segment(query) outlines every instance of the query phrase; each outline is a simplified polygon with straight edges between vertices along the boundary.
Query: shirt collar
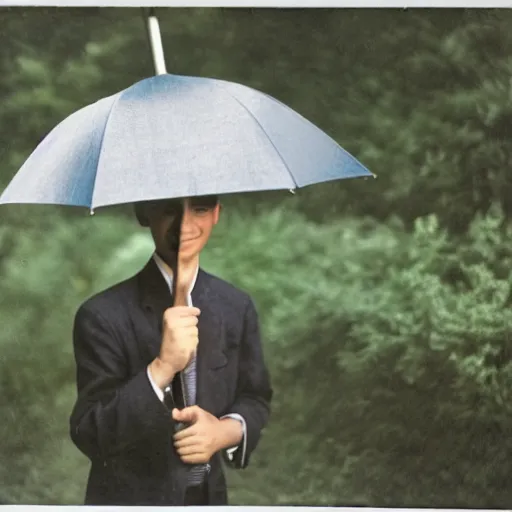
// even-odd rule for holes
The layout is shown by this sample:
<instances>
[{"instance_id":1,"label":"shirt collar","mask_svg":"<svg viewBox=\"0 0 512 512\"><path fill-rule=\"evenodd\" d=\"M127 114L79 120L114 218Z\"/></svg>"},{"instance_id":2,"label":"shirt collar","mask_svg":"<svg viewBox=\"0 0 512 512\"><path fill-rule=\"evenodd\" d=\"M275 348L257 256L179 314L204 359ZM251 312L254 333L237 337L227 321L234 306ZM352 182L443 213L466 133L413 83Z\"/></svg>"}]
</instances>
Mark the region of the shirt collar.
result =
<instances>
[{"instance_id":1,"label":"shirt collar","mask_svg":"<svg viewBox=\"0 0 512 512\"><path fill-rule=\"evenodd\" d=\"M173 280L173 276L169 274L163 261L161 257L155 252L153 254L153 258L157 266L165 280L172 294ZM190 304L191 298L191 294L196 282L199 270L199 266L197 266L188 294L188 300Z\"/></svg>"}]
</instances>

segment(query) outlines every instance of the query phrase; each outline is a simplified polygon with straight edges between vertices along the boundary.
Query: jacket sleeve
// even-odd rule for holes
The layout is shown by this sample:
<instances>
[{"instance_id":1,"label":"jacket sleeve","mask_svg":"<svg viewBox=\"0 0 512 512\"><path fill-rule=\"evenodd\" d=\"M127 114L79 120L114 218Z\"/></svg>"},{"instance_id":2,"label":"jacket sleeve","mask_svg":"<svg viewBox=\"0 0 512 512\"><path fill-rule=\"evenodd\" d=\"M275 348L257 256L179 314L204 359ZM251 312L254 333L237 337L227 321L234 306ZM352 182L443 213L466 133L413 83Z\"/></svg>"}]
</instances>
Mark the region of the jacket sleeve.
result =
<instances>
[{"instance_id":1,"label":"jacket sleeve","mask_svg":"<svg viewBox=\"0 0 512 512\"><path fill-rule=\"evenodd\" d=\"M269 374L265 364L261 339L258 315L253 301L249 298L244 317L244 326L240 349L240 360L237 396L230 412L241 416L245 421L245 434L239 447L230 457L225 457L225 461L231 466L238 469L246 468L249 463L250 457L259 442L263 428L266 426L270 413L270 405L273 393L271 386Z\"/></svg>"},{"instance_id":2,"label":"jacket sleeve","mask_svg":"<svg viewBox=\"0 0 512 512\"><path fill-rule=\"evenodd\" d=\"M73 341L76 365L78 397L70 419L70 435L76 446L91 459L98 458L105 459L118 454L148 440L172 435L173 421L169 410L158 398L149 381L145 367L133 377L128 376L128 366L120 340L121 333L112 328L99 312L89 307L82 306L76 314L73 332Z\"/></svg>"}]
</instances>

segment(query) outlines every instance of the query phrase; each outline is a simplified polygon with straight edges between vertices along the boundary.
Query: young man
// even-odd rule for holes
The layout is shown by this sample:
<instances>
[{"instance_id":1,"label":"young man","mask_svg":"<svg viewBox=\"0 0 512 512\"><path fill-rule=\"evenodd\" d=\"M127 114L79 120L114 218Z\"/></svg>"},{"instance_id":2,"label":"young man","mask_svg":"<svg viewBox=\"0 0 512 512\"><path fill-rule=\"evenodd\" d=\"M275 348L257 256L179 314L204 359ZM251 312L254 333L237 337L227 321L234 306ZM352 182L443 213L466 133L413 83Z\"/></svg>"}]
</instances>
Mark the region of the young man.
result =
<instances>
[{"instance_id":1,"label":"young man","mask_svg":"<svg viewBox=\"0 0 512 512\"><path fill-rule=\"evenodd\" d=\"M236 468L245 468L268 420L272 391L262 352L257 313L250 296L199 268L199 256L219 218L220 206L216 196L179 200L138 203L136 213L140 224L150 229L155 245L155 253L143 269L135 276L87 300L76 313L73 338L77 373L78 398L70 419L71 436L74 443L92 461L85 503L95 505L227 505L226 483L221 463L222 459ZM183 205L183 211L176 298L179 305L172 307L172 252L169 246L169 235L177 210ZM181 383L186 402L185 407L179 408L174 384Z\"/></svg>"}]
</instances>

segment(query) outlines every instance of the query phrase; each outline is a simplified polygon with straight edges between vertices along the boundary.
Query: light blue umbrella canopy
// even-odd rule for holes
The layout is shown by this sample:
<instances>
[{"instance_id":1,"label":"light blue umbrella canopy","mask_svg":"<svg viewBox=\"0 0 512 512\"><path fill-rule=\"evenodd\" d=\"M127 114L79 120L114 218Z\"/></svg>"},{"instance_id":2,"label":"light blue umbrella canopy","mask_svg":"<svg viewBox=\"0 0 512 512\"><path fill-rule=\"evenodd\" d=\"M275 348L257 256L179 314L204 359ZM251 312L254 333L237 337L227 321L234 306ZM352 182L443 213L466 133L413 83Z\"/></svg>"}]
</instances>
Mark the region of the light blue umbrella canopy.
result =
<instances>
[{"instance_id":1,"label":"light blue umbrella canopy","mask_svg":"<svg viewBox=\"0 0 512 512\"><path fill-rule=\"evenodd\" d=\"M111 205L161 199L271 190L290 190L332 180L373 176L364 166L320 129L290 108L268 95L243 85L216 79L163 74L140 81L118 93L100 100L77 111L58 124L39 144L0 196L0 203L58 204L94 208Z\"/></svg>"}]
</instances>

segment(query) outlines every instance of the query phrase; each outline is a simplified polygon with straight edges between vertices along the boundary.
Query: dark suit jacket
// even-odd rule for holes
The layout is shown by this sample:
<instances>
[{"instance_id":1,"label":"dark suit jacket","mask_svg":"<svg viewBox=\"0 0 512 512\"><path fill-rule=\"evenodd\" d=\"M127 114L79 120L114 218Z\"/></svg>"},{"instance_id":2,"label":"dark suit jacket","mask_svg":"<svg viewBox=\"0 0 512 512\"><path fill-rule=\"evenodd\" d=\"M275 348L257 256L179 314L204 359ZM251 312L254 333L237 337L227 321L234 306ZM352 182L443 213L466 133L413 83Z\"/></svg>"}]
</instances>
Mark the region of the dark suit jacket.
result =
<instances>
[{"instance_id":1,"label":"dark suit jacket","mask_svg":"<svg viewBox=\"0 0 512 512\"><path fill-rule=\"evenodd\" d=\"M170 412L154 393L147 375L147 365L159 354L163 311L173 304L168 287L152 258L142 271L135 276L106 290L86 301L76 313L73 336L77 373L78 397L70 419L70 432L73 442L92 461L85 503L105 505L183 505L188 466L181 462L172 444L173 422ZM199 318L199 343L197 355L197 404L217 417L232 412L243 416L247 423L246 460L241 464L242 449L237 450L234 467L245 467L268 420L272 390L263 357L256 310L249 295L200 269L192 295L193 304L201 310ZM210 462L209 493L211 506L227 504L226 484L219 453Z\"/></svg>"}]
</instances>

